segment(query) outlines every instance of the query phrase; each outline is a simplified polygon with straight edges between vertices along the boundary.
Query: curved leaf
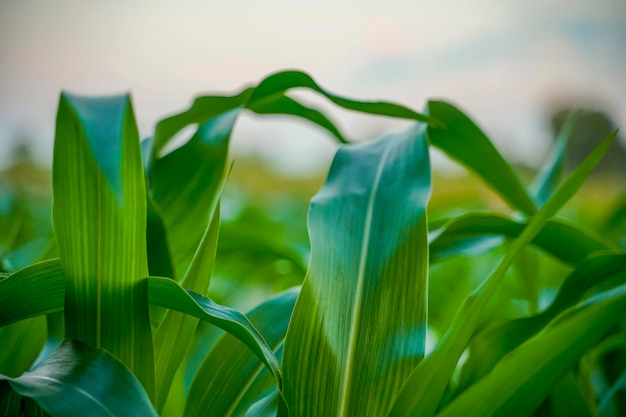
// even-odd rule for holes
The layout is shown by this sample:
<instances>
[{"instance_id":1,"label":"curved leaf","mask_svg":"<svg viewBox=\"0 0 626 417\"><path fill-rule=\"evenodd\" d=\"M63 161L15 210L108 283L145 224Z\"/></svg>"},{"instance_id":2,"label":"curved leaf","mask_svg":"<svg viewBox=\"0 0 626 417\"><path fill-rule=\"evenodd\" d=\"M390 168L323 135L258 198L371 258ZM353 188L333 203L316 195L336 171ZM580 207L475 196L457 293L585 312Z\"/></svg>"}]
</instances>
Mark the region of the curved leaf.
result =
<instances>
[{"instance_id":1,"label":"curved leaf","mask_svg":"<svg viewBox=\"0 0 626 417\"><path fill-rule=\"evenodd\" d=\"M190 417L201 415L219 417L240 416L268 390L275 386L273 380L265 378L260 384L256 384L263 372L261 360L233 335L225 334L213 347L196 373L189 390L185 411L185 415ZM250 320L265 338L269 346L276 351L283 342L299 289L294 288L269 299L258 306L247 314Z\"/></svg>"},{"instance_id":2,"label":"curved leaf","mask_svg":"<svg viewBox=\"0 0 626 417\"><path fill-rule=\"evenodd\" d=\"M309 215L312 257L308 273L297 301L286 338L283 357L285 395L291 416L336 416L383 415L407 376L424 354L426 325L426 289L428 252L425 208L430 195L430 166L424 128L418 125L406 132L385 137L379 141L353 146L344 146L337 152L325 185L312 200Z\"/></svg>"},{"instance_id":3,"label":"curved leaf","mask_svg":"<svg viewBox=\"0 0 626 417\"><path fill-rule=\"evenodd\" d=\"M501 155L488 138L475 123L462 112L451 104L441 101L428 101L427 113L444 124L446 128L440 128L431 124L428 128L428 136L430 143L440 149L450 157L477 174L509 204L527 215L533 215L536 211L535 204L528 194L524 186L512 168Z\"/></svg>"},{"instance_id":4,"label":"curved leaf","mask_svg":"<svg viewBox=\"0 0 626 417\"><path fill-rule=\"evenodd\" d=\"M191 291L185 291L179 284L168 278L151 277L147 279L148 285L148 297L150 303L181 312L211 323L234 335L255 353L271 371L279 387L283 386L278 361L271 349L258 331L250 322L246 316L235 310L218 304L209 299Z\"/></svg>"},{"instance_id":5,"label":"curved leaf","mask_svg":"<svg viewBox=\"0 0 626 417\"><path fill-rule=\"evenodd\" d=\"M59 346L56 351L31 372L28 372L17 378L10 378L0 375L0 381L6 380L17 393L33 399L53 417L60 416L103 416L112 417L157 416L144 389L127 368L115 358L104 350L93 348L83 343L65 339Z\"/></svg>"}]
</instances>

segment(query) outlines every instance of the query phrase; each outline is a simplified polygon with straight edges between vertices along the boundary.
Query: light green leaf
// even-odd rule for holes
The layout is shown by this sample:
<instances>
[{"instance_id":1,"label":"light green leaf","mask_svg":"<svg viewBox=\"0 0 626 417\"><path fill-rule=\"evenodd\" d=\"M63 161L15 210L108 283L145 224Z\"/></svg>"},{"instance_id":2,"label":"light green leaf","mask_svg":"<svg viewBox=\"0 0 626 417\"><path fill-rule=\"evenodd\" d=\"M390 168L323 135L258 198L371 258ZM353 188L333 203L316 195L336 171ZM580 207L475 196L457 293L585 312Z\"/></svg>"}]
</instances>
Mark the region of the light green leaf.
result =
<instances>
[{"instance_id":1,"label":"light green leaf","mask_svg":"<svg viewBox=\"0 0 626 417\"><path fill-rule=\"evenodd\" d=\"M582 305L569 310L559 317L543 332L532 338L501 360L491 373L468 389L440 413L437 417L449 417L462 415L468 417L505 417L513 415L521 417L530 416L534 410L586 351L597 343L606 333L626 312L626 286L622 286L592 298Z\"/></svg>"},{"instance_id":2,"label":"light green leaf","mask_svg":"<svg viewBox=\"0 0 626 417\"><path fill-rule=\"evenodd\" d=\"M446 128L440 128L431 124L428 129L428 136L430 143L440 149L450 157L460 163L479 176L511 206L530 216L536 212L535 204L526 191L524 186L512 168L500 154L489 139L474 122L458 109L451 104L441 101L428 101L427 113L444 124Z\"/></svg>"},{"instance_id":3,"label":"light green leaf","mask_svg":"<svg viewBox=\"0 0 626 417\"><path fill-rule=\"evenodd\" d=\"M17 393L32 398L53 417L66 417L101 416L114 417L157 416L142 386L122 363L102 349L96 349L78 341L64 340L55 352L31 372L28 372L17 378L10 378L0 375L0 381L6 380Z\"/></svg>"},{"instance_id":4,"label":"light green leaf","mask_svg":"<svg viewBox=\"0 0 626 417\"><path fill-rule=\"evenodd\" d=\"M540 206L543 205L558 186L563 169L567 144L580 114L580 111L571 111L568 115L557 137L556 142L553 147L548 156L540 168L529 190L536 203Z\"/></svg>"},{"instance_id":5,"label":"light green leaf","mask_svg":"<svg viewBox=\"0 0 626 417\"><path fill-rule=\"evenodd\" d=\"M517 238L527 225L499 214L493 213L470 213L452 219L443 226L429 233L431 260L436 261L446 257L466 252L470 246L474 251L477 244L484 245L486 239L493 239L501 236L509 238ZM533 239L532 243L561 261L570 264L575 264L595 251L607 251L615 248L610 244L591 235L572 224L562 220L553 219L548 221Z\"/></svg>"},{"instance_id":6,"label":"light green leaf","mask_svg":"<svg viewBox=\"0 0 626 417\"><path fill-rule=\"evenodd\" d=\"M181 312L208 322L217 326L235 336L253 351L271 371L279 387L283 385L278 361L272 351L256 328L252 325L246 316L235 310L218 304L192 291L185 291L179 284L168 278L151 277L147 279L148 285L148 296L150 303Z\"/></svg>"},{"instance_id":7,"label":"light green leaf","mask_svg":"<svg viewBox=\"0 0 626 417\"><path fill-rule=\"evenodd\" d=\"M185 410L185 416L191 417L199 415L221 417L240 416L268 390L275 386L274 378L264 378L263 373L267 374L260 359L233 335L225 334L213 347L198 370L190 387ZM264 337L270 347L276 351L283 342L299 289L294 288L271 298L261 304L246 315Z\"/></svg>"},{"instance_id":8,"label":"light green leaf","mask_svg":"<svg viewBox=\"0 0 626 417\"><path fill-rule=\"evenodd\" d=\"M92 346L106 349L119 359L136 375L151 397L154 393L154 370L152 338L145 287L139 284L148 274L146 240L146 203L145 182L139 137L130 99L128 95L100 98L87 98L63 93L61 97L57 116L53 166L53 223L61 261L67 278L65 301L66 337L82 341Z\"/></svg>"},{"instance_id":9,"label":"light green leaf","mask_svg":"<svg viewBox=\"0 0 626 417\"><path fill-rule=\"evenodd\" d=\"M559 187L538 213L533 216L518 238L513 242L504 258L494 271L473 293L469 295L459 309L453 323L433 350L415 369L394 404L389 414L394 417L411 416L429 417L434 415L458 361L479 324L482 313L485 307L503 280L505 273L522 249L533 240L547 222L576 192L604 154L615 138L615 131L601 143L592 153Z\"/></svg>"},{"instance_id":10,"label":"light green leaf","mask_svg":"<svg viewBox=\"0 0 626 417\"><path fill-rule=\"evenodd\" d=\"M58 258L53 260L45 261L26 267L4 279L0 283L0 328L17 321L62 310L63 308L66 278Z\"/></svg>"},{"instance_id":11,"label":"light green leaf","mask_svg":"<svg viewBox=\"0 0 626 417\"><path fill-rule=\"evenodd\" d=\"M410 372L423 356L425 347L426 317L426 292L428 252L425 208L430 196L430 167L424 127L416 126L407 132L388 136L378 141L354 146L341 147L334 159L326 184L312 200L309 216L312 257L308 273L296 304L285 342L283 361L286 400L291 416L338 416L383 415Z\"/></svg>"}]
</instances>

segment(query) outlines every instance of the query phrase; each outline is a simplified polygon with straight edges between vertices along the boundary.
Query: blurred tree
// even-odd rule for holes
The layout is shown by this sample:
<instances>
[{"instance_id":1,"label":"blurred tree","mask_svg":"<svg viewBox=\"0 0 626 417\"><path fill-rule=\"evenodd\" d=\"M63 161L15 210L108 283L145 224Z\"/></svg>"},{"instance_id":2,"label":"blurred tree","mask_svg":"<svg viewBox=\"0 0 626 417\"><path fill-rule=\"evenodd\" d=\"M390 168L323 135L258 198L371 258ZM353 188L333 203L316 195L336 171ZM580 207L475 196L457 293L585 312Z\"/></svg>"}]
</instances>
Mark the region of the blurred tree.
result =
<instances>
[{"instance_id":1,"label":"blurred tree","mask_svg":"<svg viewBox=\"0 0 626 417\"><path fill-rule=\"evenodd\" d=\"M616 129L616 125L605 112L597 111L585 111L581 113L570 137L566 153L566 169L570 171L580 164L591 151L610 133ZM626 152L622 140L618 137L610 149L605 155L595 171L595 173L618 175L622 175L626 174ZM554 112L551 118L551 125L553 133L553 137L556 137L571 109L569 108L561 108Z\"/></svg>"}]
</instances>

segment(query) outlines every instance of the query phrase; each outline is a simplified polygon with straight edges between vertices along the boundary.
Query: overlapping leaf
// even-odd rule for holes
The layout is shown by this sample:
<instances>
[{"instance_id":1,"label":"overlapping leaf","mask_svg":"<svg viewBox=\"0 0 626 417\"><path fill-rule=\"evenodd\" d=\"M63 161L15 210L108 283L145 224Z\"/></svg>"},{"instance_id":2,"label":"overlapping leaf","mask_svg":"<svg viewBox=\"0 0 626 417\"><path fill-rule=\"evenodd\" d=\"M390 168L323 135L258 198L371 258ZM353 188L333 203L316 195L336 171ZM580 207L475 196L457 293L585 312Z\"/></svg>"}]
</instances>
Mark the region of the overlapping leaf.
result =
<instances>
[{"instance_id":1,"label":"overlapping leaf","mask_svg":"<svg viewBox=\"0 0 626 417\"><path fill-rule=\"evenodd\" d=\"M490 417L515 415L521 417L530 416L535 409L550 392L553 387L590 347L594 345L626 312L626 286L621 286L609 292L603 293L589 300L581 306L569 310L561 316L543 332L532 338L502 360L489 375L467 390L437 416L441 417L463 416Z\"/></svg>"},{"instance_id":2,"label":"overlapping leaf","mask_svg":"<svg viewBox=\"0 0 626 417\"><path fill-rule=\"evenodd\" d=\"M437 409L445 389L449 382L458 361L479 324L480 317L487 303L500 285L506 271L523 248L532 241L546 223L576 192L604 154L615 138L617 132L612 132L566 180L532 219L520 235L512 244L503 260L494 271L473 293L469 295L461 306L452 324L432 352L418 365L405 385L389 413L390 416L412 416L431 417Z\"/></svg>"},{"instance_id":3,"label":"overlapping leaf","mask_svg":"<svg viewBox=\"0 0 626 417\"><path fill-rule=\"evenodd\" d=\"M263 369L263 364L251 350L232 335L226 334L217 343L210 352L197 372L190 387L184 414L190 417L200 415L219 417L240 416L263 395L276 386L270 373ZM299 289L291 289L267 300L246 315L264 337L270 347L276 351L283 342Z\"/></svg>"}]
</instances>

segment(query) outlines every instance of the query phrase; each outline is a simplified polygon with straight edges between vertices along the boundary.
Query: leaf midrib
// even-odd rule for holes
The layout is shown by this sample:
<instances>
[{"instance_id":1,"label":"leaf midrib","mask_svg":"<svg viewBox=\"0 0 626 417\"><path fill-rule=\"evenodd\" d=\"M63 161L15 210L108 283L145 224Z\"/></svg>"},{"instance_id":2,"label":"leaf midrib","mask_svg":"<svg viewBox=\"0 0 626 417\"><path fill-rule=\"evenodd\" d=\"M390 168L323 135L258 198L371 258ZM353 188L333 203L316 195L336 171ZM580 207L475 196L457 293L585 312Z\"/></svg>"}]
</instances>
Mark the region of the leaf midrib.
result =
<instances>
[{"instance_id":1,"label":"leaf midrib","mask_svg":"<svg viewBox=\"0 0 626 417\"><path fill-rule=\"evenodd\" d=\"M348 347L346 370L341 382L339 404L339 412L338 416L344 417L348 416L349 399L352 383L350 376L353 372L357 333L360 326L360 313L361 309L366 266L367 262L375 201L377 194L385 163L390 152L392 141L387 143L379 162L369 197L364 227L362 244L359 265L357 273L357 284L354 307L353 308Z\"/></svg>"}]
</instances>

